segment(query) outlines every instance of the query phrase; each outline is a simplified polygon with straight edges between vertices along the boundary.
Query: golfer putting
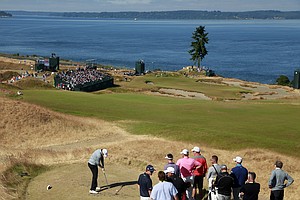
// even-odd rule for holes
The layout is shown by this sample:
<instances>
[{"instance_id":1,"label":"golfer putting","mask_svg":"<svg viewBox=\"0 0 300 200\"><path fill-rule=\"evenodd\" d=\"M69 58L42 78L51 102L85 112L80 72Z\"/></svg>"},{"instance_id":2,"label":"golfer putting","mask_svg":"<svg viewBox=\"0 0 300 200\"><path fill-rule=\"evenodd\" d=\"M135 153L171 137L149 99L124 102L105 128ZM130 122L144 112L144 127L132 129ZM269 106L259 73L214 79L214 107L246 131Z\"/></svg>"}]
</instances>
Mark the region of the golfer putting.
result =
<instances>
[{"instance_id":1,"label":"golfer putting","mask_svg":"<svg viewBox=\"0 0 300 200\"><path fill-rule=\"evenodd\" d=\"M98 165L102 170L107 184L108 186L108 184L105 172L104 163L104 157L105 159L108 155L108 153L107 149L96 149L98 150L94 151L90 158L88 162L88 165L92 173L92 180L91 187L89 193L92 194L98 194L100 189L98 186L98 181L97 183L98 175Z\"/></svg>"}]
</instances>

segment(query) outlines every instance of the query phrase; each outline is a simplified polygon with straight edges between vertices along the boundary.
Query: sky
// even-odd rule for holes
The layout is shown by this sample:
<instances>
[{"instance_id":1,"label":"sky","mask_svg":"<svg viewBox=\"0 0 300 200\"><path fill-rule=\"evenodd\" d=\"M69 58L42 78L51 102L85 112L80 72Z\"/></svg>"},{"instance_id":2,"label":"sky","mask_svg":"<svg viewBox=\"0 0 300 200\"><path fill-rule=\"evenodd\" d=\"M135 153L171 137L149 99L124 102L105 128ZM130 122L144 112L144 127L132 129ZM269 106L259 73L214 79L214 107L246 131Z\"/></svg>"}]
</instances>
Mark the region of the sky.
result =
<instances>
[{"instance_id":1,"label":"sky","mask_svg":"<svg viewBox=\"0 0 300 200\"><path fill-rule=\"evenodd\" d=\"M300 0L0 0L0 10L6 10L4 11L14 10L37 11L66 12L90 12L133 11L158 11L181 10L196 10L219 11L242 11L265 10L295 11L300 11Z\"/></svg>"}]
</instances>

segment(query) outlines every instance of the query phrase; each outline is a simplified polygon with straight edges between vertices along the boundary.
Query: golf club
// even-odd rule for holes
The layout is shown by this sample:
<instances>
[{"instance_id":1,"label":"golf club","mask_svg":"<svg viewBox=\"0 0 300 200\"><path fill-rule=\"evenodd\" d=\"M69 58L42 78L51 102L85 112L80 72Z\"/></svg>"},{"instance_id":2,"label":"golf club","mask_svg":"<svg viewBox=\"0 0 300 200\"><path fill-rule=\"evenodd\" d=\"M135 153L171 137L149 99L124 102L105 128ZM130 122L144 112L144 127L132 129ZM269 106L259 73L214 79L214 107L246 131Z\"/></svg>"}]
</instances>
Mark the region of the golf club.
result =
<instances>
[{"instance_id":1,"label":"golf club","mask_svg":"<svg viewBox=\"0 0 300 200\"><path fill-rule=\"evenodd\" d=\"M109 186L108 182L105 170L102 170L102 171L104 175L107 186L108 187L109 187L108 184Z\"/></svg>"},{"instance_id":2,"label":"golf club","mask_svg":"<svg viewBox=\"0 0 300 200\"><path fill-rule=\"evenodd\" d=\"M116 191L115 195L117 195L123 187L125 185L121 185L121 187L117 190Z\"/></svg>"}]
</instances>

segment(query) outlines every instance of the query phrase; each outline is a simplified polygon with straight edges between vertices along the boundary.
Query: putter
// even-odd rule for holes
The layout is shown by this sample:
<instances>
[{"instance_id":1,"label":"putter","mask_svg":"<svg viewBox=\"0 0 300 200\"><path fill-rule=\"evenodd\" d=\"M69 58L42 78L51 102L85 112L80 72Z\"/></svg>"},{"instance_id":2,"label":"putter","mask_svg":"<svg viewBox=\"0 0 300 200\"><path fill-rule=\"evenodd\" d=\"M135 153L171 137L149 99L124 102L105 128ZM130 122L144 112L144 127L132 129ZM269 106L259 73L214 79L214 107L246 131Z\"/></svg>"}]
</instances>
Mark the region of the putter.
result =
<instances>
[{"instance_id":1,"label":"putter","mask_svg":"<svg viewBox=\"0 0 300 200\"><path fill-rule=\"evenodd\" d=\"M123 187L125 185L121 185L121 187L117 190L116 191L115 195L117 195Z\"/></svg>"}]
</instances>

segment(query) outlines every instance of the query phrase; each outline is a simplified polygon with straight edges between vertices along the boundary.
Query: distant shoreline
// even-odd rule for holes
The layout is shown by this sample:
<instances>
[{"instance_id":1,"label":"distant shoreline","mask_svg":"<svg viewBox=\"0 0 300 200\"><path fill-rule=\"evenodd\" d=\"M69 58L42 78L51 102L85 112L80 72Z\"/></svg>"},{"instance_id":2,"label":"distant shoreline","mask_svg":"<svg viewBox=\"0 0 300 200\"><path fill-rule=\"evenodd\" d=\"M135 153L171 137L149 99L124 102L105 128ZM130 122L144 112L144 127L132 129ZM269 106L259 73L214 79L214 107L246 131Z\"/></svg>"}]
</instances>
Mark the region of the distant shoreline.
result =
<instances>
[{"instance_id":1,"label":"distant shoreline","mask_svg":"<svg viewBox=\"0 0 300 200\"><path fill-rule=\"evenodd\" d=\"M50 12L28 11L5 11L13 15L31 15L50 16L54 16L72 18L85 18L108 19L125 19L140 20L138 19L147 20L210 20L253 20L257 19L270 20L270 19L275 20L300 19L300 11L287 11L265 10L255 11L233 12L209 11L187 10L179 10L175 11L160 11L140 12L136 11L116 12Z\"/></svg>"}]
</instances>

